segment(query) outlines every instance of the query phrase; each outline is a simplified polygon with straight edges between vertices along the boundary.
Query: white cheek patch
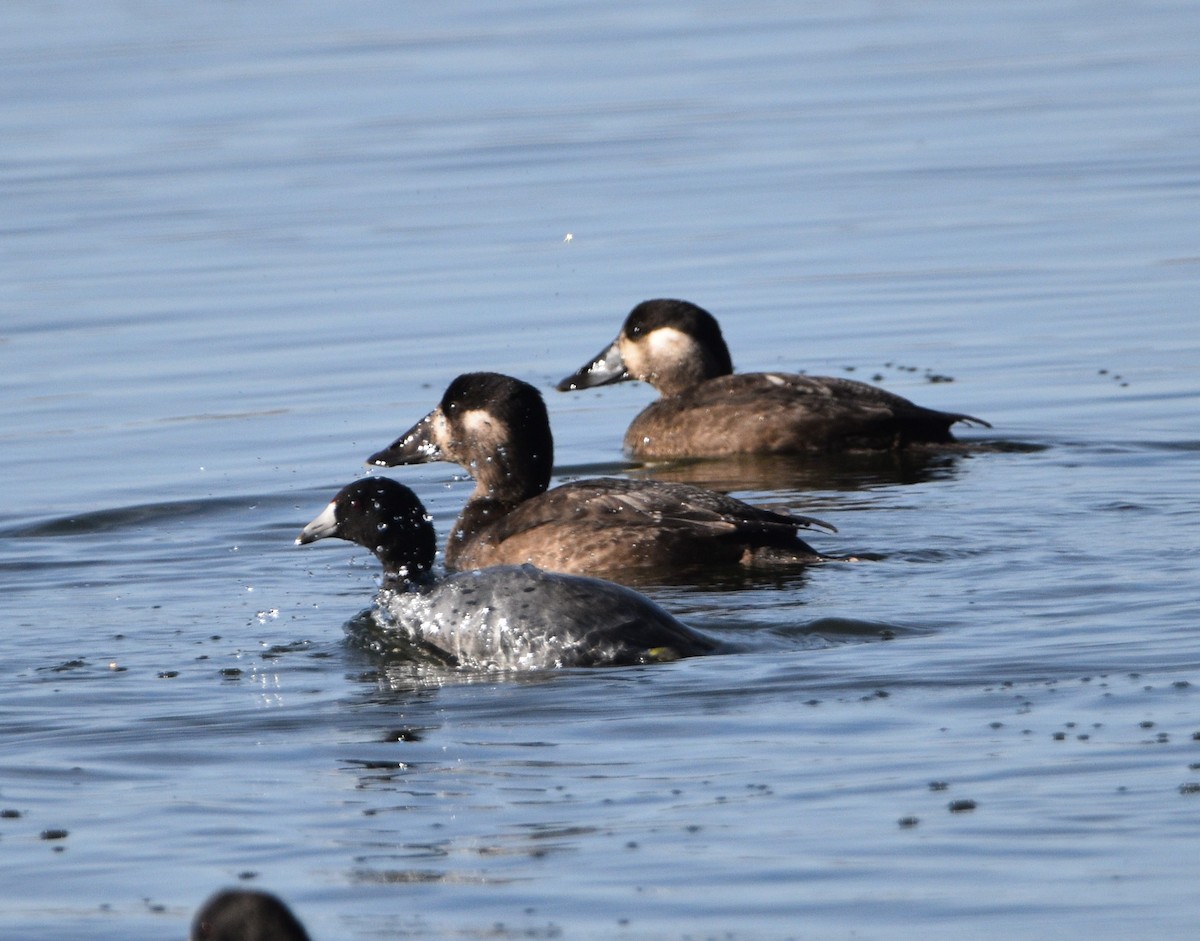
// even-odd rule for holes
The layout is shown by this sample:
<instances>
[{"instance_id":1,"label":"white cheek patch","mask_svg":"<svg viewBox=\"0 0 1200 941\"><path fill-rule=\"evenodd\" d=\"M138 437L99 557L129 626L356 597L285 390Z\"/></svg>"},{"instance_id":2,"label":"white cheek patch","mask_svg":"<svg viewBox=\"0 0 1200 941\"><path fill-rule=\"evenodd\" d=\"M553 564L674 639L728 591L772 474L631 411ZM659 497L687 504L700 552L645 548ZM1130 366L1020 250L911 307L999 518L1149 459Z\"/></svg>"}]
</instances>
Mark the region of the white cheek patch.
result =
<instances>
[{"instance_id":1,"label":"white cheek patch","mask_svg":"<svg viewBox=\"0 0 1200 941\"><path fill-rule=\"evenodd\" d=\"M694 340L688 335L673 327L664 327L653 330L647 337L648 348L657 356L670 357L678 356L681 350L686 351L694 348Z\"/></svg>"},{"instance_id":2,"label":"white cheek patch","mask_svg":"<svg viewBox=\"0 0 1200 941\"><path fill-rule=\"evenodd\" d=\"M493 417L486 411L477 409L464 411L461 417L461 424L464 431L468 434L475 437L491 437L495 423Z\"/></svg>"},{"instance_id":3,"label":"white cheek patch","mask_svg":"<svg viewBox=\"0 0 1200 941\"><path fill-rule=\"evenodd\" d=\"M458 418L458 433L464 441L473 442L476 448L481 447L488 451L509 443L509 433L505 424L488 411L481 409L463 411Z\"/></svg>"},{"instance_id":4,"label":"white cheek patch","mask_svg":"<svg viewBox=\"0 0 1200 941\"><path fill-rule=\"evenodd\" d=\"M634 342L623 335L620 339L620 352L629 374L642 379L648 378L656 372L670 371L678 365L692 361L702 355L695 340L685 333L673 327L659 327Z\"/></svg>"}]
</instances>

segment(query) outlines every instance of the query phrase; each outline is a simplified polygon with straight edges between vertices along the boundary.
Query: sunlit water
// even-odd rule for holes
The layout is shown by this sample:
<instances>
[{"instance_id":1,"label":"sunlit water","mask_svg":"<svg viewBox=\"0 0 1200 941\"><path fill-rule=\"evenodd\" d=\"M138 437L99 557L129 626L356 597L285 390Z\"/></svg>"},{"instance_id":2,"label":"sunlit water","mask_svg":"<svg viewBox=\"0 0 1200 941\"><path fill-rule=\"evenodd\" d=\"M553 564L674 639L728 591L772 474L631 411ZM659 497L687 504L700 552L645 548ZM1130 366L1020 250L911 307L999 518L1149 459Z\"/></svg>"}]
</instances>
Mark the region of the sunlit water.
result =
<instances>
[{"instance_id":1,"label":"sunlit water","mask_svg":"<svg viewBox=\"0 0 1200 941\"><path fill-rule=\"evenodd\" d=\"M181 939L191 911L213 888L241 881L281 893L322 941L408 937L735 938L1190 937L1200 913L1200 604L1196 596L1200 522L1200 328L1196 327L1200 9L1191 4L568 4L68 3L0 7L0 424L2 623L0 634L0 937ZM517 374L547 390L561 476L632 473L699 482L829 519L840 532L812 535L814 546L868 561L646 589L663 605L735 652L673 664L505 677L460 675L383 659L347 639L346 624L372 601L377 565L346 543L296 548L291 541L370 454L430 409L454 374L483 367ZM719 316L738 367L846 375L994 423L961 452L811 463L747 461L633 469L617 450L626 424L653 394L634 385L560 396L550 386L611 339L631 305L652 296L686 296ZM471 487L454 467L433 465L390 472L417 490L445 535Z\"/></svg>"}]
</instances>

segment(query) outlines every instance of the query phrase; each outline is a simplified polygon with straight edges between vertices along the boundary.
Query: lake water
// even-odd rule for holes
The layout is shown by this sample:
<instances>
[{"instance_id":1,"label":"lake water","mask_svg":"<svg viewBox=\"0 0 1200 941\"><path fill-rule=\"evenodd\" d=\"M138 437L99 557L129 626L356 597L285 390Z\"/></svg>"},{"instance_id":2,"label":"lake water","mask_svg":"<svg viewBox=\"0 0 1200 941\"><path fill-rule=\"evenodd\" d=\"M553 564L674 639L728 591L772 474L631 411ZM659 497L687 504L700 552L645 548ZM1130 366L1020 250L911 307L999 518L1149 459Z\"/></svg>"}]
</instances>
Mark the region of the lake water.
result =
<instances>
[{"instance_id":1,"label":"lake water","mask_svg":"<svg viewBox=\"0 0 1200 941\"><path fill-rule=\"evenodd\" d=\"M25 0L0 6L0 571L4 580L0 644L0 938L182 939L192 910L216 887L243 882L286 897L319 941L398 938L869 939L1192 937L1200 908L1200 348L1196 303L1200 269L1200 6L1190 2L557 3L86 2ZM812 537L820 549L872 558L797 574L647 588L659 602L740 652L665 665L515 677L419 676L353 646L344 626L374 595L374 560L345 543L296 549L291 540L370 454L427 411L458 372L508 371L546 390L561 476L634 473L697 481L830 519L840 533ZM618 452L624 428L653 392L635 385L560 396L550 386L610 340L636 301L685 296L717 314L738 367L846 375L994 423L964 451L925 459L743 462L635 469ZM393 470L427 502L443 538L471 487L455 467Z\"/></svg>"}]
</instances>

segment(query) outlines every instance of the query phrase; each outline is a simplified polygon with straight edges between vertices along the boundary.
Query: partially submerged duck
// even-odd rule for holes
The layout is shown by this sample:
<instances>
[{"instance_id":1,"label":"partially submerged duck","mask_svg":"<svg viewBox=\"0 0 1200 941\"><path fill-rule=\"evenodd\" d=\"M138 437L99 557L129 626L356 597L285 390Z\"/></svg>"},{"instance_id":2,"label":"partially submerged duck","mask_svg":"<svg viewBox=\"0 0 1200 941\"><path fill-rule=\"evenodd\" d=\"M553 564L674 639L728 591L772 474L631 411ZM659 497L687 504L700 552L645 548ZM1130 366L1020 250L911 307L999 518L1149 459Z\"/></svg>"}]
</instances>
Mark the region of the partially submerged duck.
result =
<instances>
[{"instance_id":1,"label":"partially submerged duck","mask_svg":"<svg viewBox=\"0 0 1200 941\"><path fill-rule=\"evenodd\" d=\"M786 373L736 373L716 319L701 307L683 300L659 299L640 302L627 317L616 340L589 363L556 385L561 392L632 380L648 382L662 395L635 418L625 435L624 448L633 458L650 459L726 456L736 454L764 454L901 449L911 444L947 444L956 441L949 428L957 422L991 428L989 423L969 415L928 409L880 388L853 380Z\"/></svg>"},{"instance_id":2,"label":"partially submerged duck","mask_svg":"<svg viewBox=\"0 0 1200 941\"><path fill-rule=\"evenodd\" d=\"M818 520L754 506L715 491L684 484L657 481L602 478L573 481L549 490L554 451L548 416L540 392L525 382L495 373L467 373L452 381L438 406L392 444L367 458L369 463L384 467L444 460L465 467L477 483L447 542L445 561L448 570L527 562L552 571L618 575L640 569L671 573L719 565L817 562L826 558L798 537L797 529L817 526L834 529Z\"/></svg>"},{"instance_id":3,"label":"partially submerged duck","mask_svg":"<svg viewBox=\"0 0 1200 941\"><path fill-rule=\"evenodd\" d=\"M216 893L203 904L194 917L188 941L310 941L309 936L301 923L285 904L275 896L265 892L240 889L227 889Z\"/></svg>"},{"instance_id":4,"label":"partially submerged duck","mask_svg":"<svg viewBox=\"0 0 1200 941\"><path fill-rule=\"evenodd\" d=\"M427 512L413 492L390 478L372 477L357 481L341 489L321 514L304 527L296 542L304 545L330 536L348 540L370 550L385 568L385 588L378 601L386 613L382 628L402 632L404 645L422 658L458 668L511 670L629 664L671 660L714 652L717 642L688 628L652 601L629 588L599 579L545 572L530 565L497 567L462 572L440 580L432 577L436 536Z\"/></svg>"}]
</instances>

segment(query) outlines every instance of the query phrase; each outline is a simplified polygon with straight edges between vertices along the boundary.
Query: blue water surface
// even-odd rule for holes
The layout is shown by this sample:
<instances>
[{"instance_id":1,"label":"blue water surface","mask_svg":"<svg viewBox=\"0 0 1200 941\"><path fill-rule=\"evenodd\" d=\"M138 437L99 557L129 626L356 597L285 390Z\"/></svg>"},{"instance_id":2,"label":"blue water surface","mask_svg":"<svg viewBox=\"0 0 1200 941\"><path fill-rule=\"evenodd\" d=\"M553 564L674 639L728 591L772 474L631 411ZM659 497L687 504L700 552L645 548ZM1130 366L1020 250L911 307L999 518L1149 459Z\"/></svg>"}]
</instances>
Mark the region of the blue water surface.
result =
<instances>
[{"instance_id":1,"label":"blue water surface","mask_svg":"<svg viewBox=\"0 0 1200 941\"><path fill-rule=\"evenodd\" d=\"M0 6L0 585L0 938L183 939L192 910L215 888L236 883L278 891L322 940L396 938L1178 938L1195 932L1200 829L1200 412L1197 215L1200 202L1199 8L1187 2L604 4L227 2L181 4L65 0ZM512 373L540 386L552 413L558 478L613 473L688 480L828 518L840 532L812 537L823 549L868 560L787 574L645 586L654 599L738 652L673 664L521 676L423 672L360 649L345 630L376 590L375 561L347 544L294 547L295 535L374 452L430 409L454 375L479 368ZM690 298L718 316L739 369L789 369L868 380L926 404L989 419L957 453L829 462L737 461L637 468L619 452L623 429L654 392L633 384L560 396L551 386L609 341L634 303L659 295ZM431 465L387 472L418 490L444 538L472 486L457 467Z\"/></svg>"}]
</instances>

